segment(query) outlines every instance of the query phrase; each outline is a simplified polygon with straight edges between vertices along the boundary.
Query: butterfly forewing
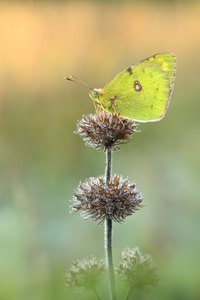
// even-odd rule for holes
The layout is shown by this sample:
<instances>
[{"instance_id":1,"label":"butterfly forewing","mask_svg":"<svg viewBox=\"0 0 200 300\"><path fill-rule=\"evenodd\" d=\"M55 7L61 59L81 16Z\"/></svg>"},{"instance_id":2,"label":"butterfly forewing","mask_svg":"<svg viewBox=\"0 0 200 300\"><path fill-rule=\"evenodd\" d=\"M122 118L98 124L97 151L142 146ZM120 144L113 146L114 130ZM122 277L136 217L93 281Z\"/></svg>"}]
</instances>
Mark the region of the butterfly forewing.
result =
<instances>
[{"instance_id":1,"label":"butterfly forewing","mask_svg":"<svg viewBox=\"0 0 200 300\"><path fill-rule=\"evenodd\" d=\"M163 118L168 107L174 82L176 61L174 55L170 53L165 53L163 54L158 54L144 60L133 66L127 68L113 78L103 89L104 93L100 100L105 110L112 112L115 111L123 117L130 118L137 121L142 122L157 121Z\"/></svg>"}]
</instances>

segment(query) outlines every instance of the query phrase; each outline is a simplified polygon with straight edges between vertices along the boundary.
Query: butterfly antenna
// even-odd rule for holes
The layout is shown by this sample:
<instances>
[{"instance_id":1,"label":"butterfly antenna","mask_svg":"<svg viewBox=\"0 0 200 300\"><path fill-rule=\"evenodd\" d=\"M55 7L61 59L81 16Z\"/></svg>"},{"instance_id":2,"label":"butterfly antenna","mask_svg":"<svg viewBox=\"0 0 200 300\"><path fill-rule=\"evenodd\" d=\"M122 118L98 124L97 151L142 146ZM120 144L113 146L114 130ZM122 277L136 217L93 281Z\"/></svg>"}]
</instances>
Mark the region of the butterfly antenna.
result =
<instances>
[{"instance_id":1,"label":"butterfly antenna","mask_svg":"<svg viewBox=\"0 0 200 300\"><path fill-rule=\"evenodd\" d=\"M69 77L65 77L65 80L68 80L72 82L76 83L83 87L87 88L91 90L93 90L93 88L92 88L85 83L81 81L77 78L71 75Z\"/></svg>"}]
</instances>

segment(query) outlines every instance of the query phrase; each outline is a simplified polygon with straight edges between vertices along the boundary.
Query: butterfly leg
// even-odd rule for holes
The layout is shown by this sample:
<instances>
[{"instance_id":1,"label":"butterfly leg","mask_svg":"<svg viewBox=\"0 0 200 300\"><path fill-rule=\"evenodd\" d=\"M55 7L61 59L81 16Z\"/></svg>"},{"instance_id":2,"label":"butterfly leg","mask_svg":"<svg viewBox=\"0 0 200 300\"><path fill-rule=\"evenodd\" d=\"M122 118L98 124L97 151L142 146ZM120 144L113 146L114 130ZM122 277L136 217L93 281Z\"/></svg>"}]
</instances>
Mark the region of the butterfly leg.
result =
<instances>
[{"instance_id":1,"label":"butterfly leg","mask_svg":"<svg viewBox=\"0 0 200 300\"><path fill-rule=\"evenodd\" d=\"M112 108L110 109L114 111L112 112L118 115L118 113L116 111L115 106L114 108L115 101L117 98L117 96L115 96L109 99L111 104L110 108Z\"/></svg>"},{"instance_id":2,"label":"butterfly leg","mask_svg":"<svg viewBox=\"0 0 200 300\"><path fill-rule=\"evenodd\" d=\"M97 101L93 101L94 109L95 107L95 112L98 113L102 111L103 109L104 111L102 104L101 103Z\"/></svg>"},{"instance_id":3,"label":"butterfly leg","mask_svg":"<svg viewBox=\"0 0 200 300\"><path fill-rule=\"evenodd\" d=\"M98 106L98 105L95 100L94 102L93 100L93 104L96 112L97 112Z\"/></svg>"}]
</instances>

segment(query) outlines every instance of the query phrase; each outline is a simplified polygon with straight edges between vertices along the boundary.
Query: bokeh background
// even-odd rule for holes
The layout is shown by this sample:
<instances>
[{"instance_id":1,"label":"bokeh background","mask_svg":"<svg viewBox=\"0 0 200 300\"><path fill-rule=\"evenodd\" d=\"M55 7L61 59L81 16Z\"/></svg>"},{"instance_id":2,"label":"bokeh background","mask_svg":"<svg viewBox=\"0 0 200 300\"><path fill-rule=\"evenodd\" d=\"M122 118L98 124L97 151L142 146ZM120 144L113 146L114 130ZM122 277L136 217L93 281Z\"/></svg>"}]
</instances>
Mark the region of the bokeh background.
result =
<instances>
[{"instance_id":1,"label":"bokeh background","mask_svg":"<svg viewBox=\"0 0 200 300\"><path fill-rule=\"evenodd\" d=\"M78 135L74 134L76 123L82 115L93 112L94 108L88 96L87 91L64 80L65 75L73 74L94 87L102 87L113 76L127 66L158 52L172 51L177 57L177 75L174 93L166 118L160 122L140 125L141 132L135 135L132 141L114 154L113 171L136 181L143 192L145 207L123 223L114 225L114 253L115 263L119 260L121 250L127 246L139 246L142 251L150 253L158 263L165 279L163 287L163 299L200 300L200 194L199 190L200 152L199 126L200 120L199 72L200 68L200 3L196 1L19 1L0 1L0 222L0 300L78 299L68 292L65 283L65 271L73 259L93 254L99 258L104 257L103 240L103 226L81 219L79 214L69 214L69 201L77 184L90 176L97 176L104 173L105 155L85 146Z\"/></svg>"}]
</instances>

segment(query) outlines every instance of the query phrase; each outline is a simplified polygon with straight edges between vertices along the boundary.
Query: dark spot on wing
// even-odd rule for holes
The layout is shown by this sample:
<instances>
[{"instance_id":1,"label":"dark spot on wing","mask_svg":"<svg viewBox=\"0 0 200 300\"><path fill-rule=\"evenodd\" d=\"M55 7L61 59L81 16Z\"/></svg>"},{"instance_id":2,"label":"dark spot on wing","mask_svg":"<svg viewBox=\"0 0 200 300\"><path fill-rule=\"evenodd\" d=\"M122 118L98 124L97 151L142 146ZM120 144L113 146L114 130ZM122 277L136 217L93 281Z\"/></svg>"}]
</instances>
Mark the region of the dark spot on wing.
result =
<instances>
[{"instance_id":1,"label":"dark spot on wing","mask_svg":"<svg viewBox=\"0 0 200 300\"><path fill-rule=\"evenodd\" d=\"M132 69L133 68L129 67L125 70L130 74L128 75L132 75L133 74Z\"/></svg>"},{"instance_id":2,"label":"dark spot on wing","mask_svg":"<svg viewBox=\"0 0 200 300\"><path fill-rule=\"evenodd\" d=\"M138 92L140 92L142 90L142 86L140 82L137 80L135 81L134 82L133 86L135 91Z\"/></svg>"},{"instance_id":3,"label":"dark spot on wing","mask_svg":"<svg viewBox=\"0 0 200 300\"><path fill-rule=\"evenodd\" d=\"M114 105L115 101L117 98L117 96L115 96L109 99L109 100L111 103L111 105Z\"/></svg>"}]
</instances>

